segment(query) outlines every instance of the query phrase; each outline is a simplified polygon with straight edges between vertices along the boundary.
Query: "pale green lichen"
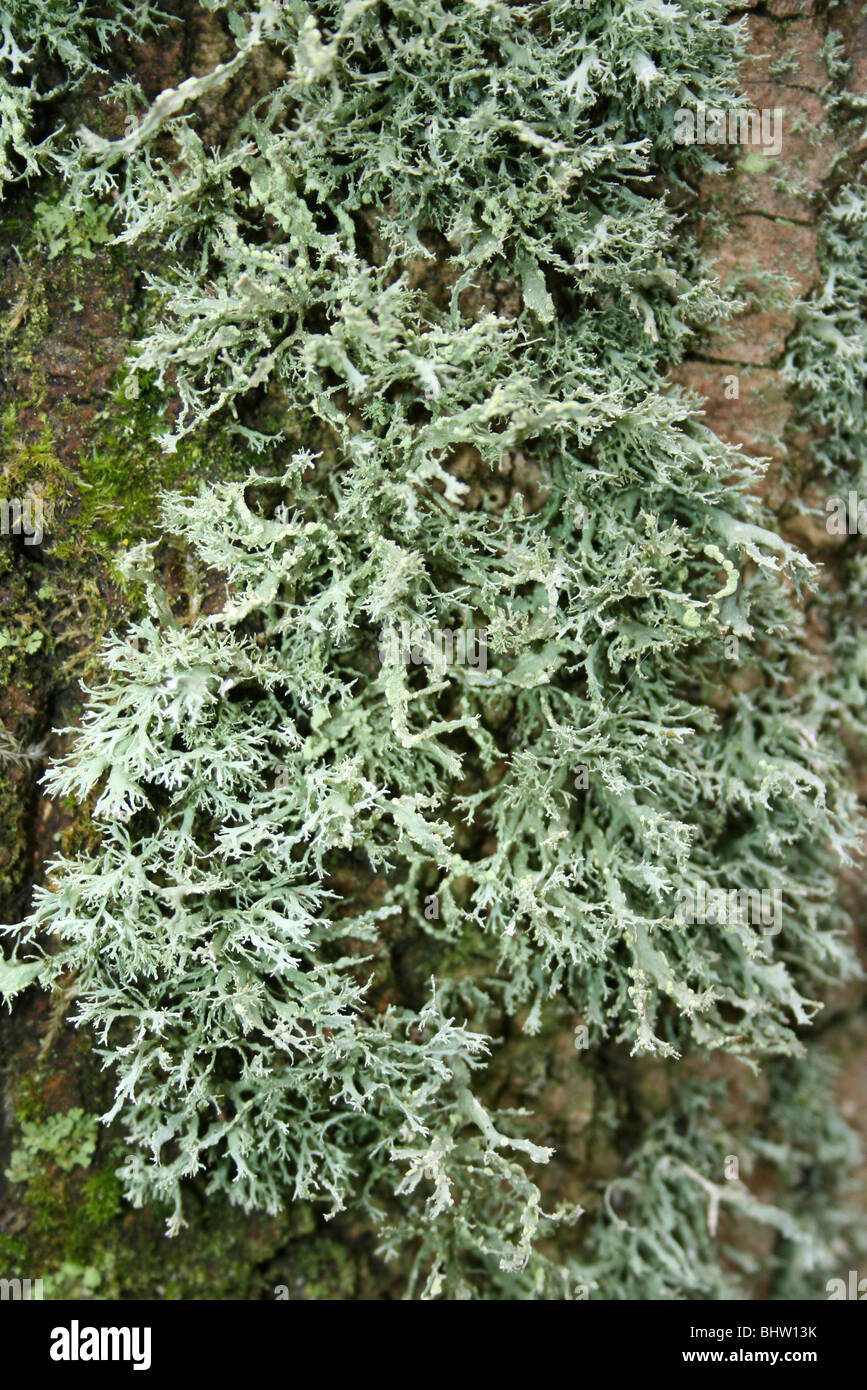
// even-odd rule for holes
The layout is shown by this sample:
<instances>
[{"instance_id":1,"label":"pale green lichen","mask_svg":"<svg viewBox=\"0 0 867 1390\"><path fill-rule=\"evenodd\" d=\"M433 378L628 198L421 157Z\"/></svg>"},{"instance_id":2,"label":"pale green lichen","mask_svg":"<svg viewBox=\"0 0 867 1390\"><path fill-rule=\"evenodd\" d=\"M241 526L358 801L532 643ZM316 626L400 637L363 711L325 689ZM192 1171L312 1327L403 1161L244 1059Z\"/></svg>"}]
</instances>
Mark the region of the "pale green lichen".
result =
<instances>
[{"instance_id":1,"label":"pale green lichen","mask_svg":"<svg viewBox=\"0 0 867 1390\"><path fill-rule=\"evenodd\" d=\"M419 1297L732 1296L705 1218L708 1200L804 1241L797 1215L712 1177L720 1152L704 1091L684 1093L681 1134L666 1120L648 1128L578 1255L560 1261L532 1247L537 1230L567 1232L570 1210L547 1216L529 1166L550 1157L515 1114L481 1104L477 1082L500 1013L521 1014L527 1031L580 1014L595 1046L608 1038L660 1057L720 1048L747 1059L800 1056L824 989L854 970L836 883L863 830L833 732L837 711L805 657L800 596L816 575L749 490L762 471L696 421L692 402L664 384L663 370L727 305L649 182L660 173L681 184L708 160L673 144L674 114L684 101L731 102L737 37L721 5L422 3L264 3L225 8L237 56L157 98L117 142L83 131L58 157L72 211L105 199L120 243L163 246L165 270L150 279L151 318L133 357L127 390L152 371L181 401L165 448L217 421L265 459L242 478L165 496L164 526L189 558L183 596L164 591L140 546L124 563L147 587L147 613L105 648L106 679L92 691L71 752L49 774L54 794L93 804L98 843L91 854L56 862L19 939L55 951L4 965L8 986L77 972L77 1018L91 1027L118 1077L115 1108L131 1142L122 1177L133 1201L167 1200L177 1230L188 1179L249 1209L300 1199L363 1212ZM755 921L685 926L674 905L693 884L784 895L784 930L772 937ZM381 634L403 626L487 632L487 665L414 666L376 650ZM202 139L196 102L239 81L260 49L280 57L282 77L215 146ZM392 946L420 941L473 971L443 970L423 998L396 1000ZM636 1191L637 1213L625 1231L613 1193Z\"/></svg>"}]
</instances>

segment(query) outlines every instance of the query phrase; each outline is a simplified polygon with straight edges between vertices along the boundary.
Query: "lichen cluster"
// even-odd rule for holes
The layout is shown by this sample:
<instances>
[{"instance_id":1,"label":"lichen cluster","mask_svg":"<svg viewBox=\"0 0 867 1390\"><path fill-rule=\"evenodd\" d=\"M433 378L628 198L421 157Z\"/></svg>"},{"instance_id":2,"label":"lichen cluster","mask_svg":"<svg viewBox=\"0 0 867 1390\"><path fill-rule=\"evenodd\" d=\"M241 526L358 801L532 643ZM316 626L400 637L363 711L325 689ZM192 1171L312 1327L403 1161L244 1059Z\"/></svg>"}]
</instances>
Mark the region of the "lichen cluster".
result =
<instances>
[{"instance_id":1,"label":"lichen cluster","mask_svg":"<svg viewBox=\"0 0 867 1390\"><path fill-rule=\"evenodd\" d=\"M793 1193L818 1163L852 1162L850 1136L817 1105L829 1075L803 1045L826 990L855 972L837 887L864 830L836 731L845 702L806 648L802 600L816 567L782 536L758 495L762 469L709 431L664 371L730 308L672 208L711 162L703 149L675 144L675 113L686 105L733 106L740 32L717 2L425 0L262 3L203 6L226 16L235 56L148 101L130 80L112 90L125 133L60 132L52 149L68 221L107 208L116 244L162 255L148 282L148 321L124 373L128 397L155 380L178 404L158 443L167 451L217 425L232 435L235 474L163 498L162 530L187 558L181 590L160 579L152 543L130 549L119 564L144 587L143 613L104 647L104 675L48 787L90 810L99 840L91 852L57 859L0 977L6 993L75 974L76 1019L90 1027L118 1082L113 1110L129 1137L122 1183L134 1203L167 1202L178 1231L190 1179L250 1210L303 1200L358 1213L405 1272L409 1297L736 1297L742 1284L716 1242L707 1204L769 1228L802 1253L786 1269L821 1267L839 1219L802 1198L766 1203L721 1176L727 1139L713 1084L696 1083L635 1139L623 1171L588 1217L544 1200L539 1125L485 1095L485 1064L508 1030L586 1029L589 1056L613 1042L674 1067L718 1051L771 1070L767 1129L740 1148L778 1167ZM683 922L675 905L696 886L783 896L782 930L772 936L755 920ZM381 636L404 628L487 632L486 663L407 663ZM810 1099L802 1120L825 1159L786 1154L773 1134L796 1083ZM827 311L849 284L839 275L810 310L791 368L800 383L807 344L830 342ZM218 93L243 112L210 144L202 112ZM834 439L844 394L830 364L819 406ZM864 225L848 191L833 211L842 231Z\"/></svg>"}]
</instances>

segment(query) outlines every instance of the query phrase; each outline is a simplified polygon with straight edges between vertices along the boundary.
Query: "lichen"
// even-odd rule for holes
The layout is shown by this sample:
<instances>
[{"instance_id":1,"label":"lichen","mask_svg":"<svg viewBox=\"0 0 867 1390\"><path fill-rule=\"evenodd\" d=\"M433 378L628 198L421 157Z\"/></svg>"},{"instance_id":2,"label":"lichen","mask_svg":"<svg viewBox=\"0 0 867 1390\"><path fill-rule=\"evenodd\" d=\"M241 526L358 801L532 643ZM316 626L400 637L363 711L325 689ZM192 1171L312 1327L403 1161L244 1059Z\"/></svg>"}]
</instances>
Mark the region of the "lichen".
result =
<instances>
[{"instance_id":1,"label":"lichen","mask_svg":"<svg viewBox=\"0 0 867 1390\"><path fill-rule=\"evenodd\" d=\"M226 1218L227 1206L268 1213L272 1273L292 1203L361 1227L366 1260L388 1260L410 1298L737 1297L761 1269L800 1295L840 1234L837 1205L821 1214L804 1190L855 1152L821 1095L829 1079L804 1046L826 993L856 972L837 885L864 832L837 731L846 703L805 641L804 601L818 577L760 498L763 470L705 428L664 370L731 308L662 193L716 166L702 148L679 149L672 134L685 89L708 106L735 103L739 33L720 4L612 5L457 3L346 4L261 1L227 10L235 56L148 102L126 81L112 95L132 116L118 139L88 127L52 145L62 191L41 213L61 259L112 237L147 266L148 308L103 436L70 473L57 560L106 566L127 584L128 627L90 655L86 709L47 782L58 803L81 808L79 839L52 862L0 979L9 998L31 981L75 981L76 1011L116 1079L105 1121L124 1132L123 1194L137 1206L168 1205L170 1231ZM736 1058L766 1069L774 1095L739 1157L777 1164L780 1190L771 1201L728 1175L724 1085L681 1085L667 1115L634 1105L627 1119L598 1059L623 1044L636 1059ZM808 306L790 361L796 386L819 379L818 416L828 428L855 388L863 354L846 349L851 381L833 364L849 284L837 274ZM352 1297L361 1276L316 1225L295 1250L289 1296ZM97 1265L71 1240L53 1264L54 1288L110 1296L136 1278L110 1247ZM263 49L273 87L214 143L203 140L203 103L242 84ZM684 918L678 907L697 893L784 902L779 932L755 914ZM485 634L483 661L408 656L400 633ZM578 1026L587 1054L581 1086L529 1045ZM581 1192L547 1193L553 1136L574 1148ZM85 1223L117 1219L105 1167L81 1191ZM552 1072L573 1117L586 1116L580 1141L550 1116ZM499 1097L490 1055L519 1030ZM845 192L837 220L861 227ZM788 1106L792 1086L802 1098L802 1129ZM96 232L69 244L85 213ZM32 1179L35 1209L53 1198Z\"/></svg>"}]
</instances>

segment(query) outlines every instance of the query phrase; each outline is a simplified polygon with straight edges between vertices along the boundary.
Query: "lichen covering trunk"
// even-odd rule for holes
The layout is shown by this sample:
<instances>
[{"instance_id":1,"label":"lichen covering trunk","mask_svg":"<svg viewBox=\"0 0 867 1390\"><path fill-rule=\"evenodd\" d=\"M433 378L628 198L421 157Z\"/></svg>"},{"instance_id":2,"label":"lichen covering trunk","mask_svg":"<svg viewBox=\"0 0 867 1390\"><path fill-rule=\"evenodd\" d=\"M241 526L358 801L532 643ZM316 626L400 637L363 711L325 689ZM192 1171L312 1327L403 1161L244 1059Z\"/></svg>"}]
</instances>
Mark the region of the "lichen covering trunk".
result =
<instances>
[{"instance_id":1,"label":"lichen covering trunk","mask_svg":"<svg viewBox=\"0 0 867 1390\"><path fill-rule=\"evenodd\" d=\"M4 596L19 621L0 634L9 705L3 737L9 923L0 986L13 1009L2 1034L10 1115L0 1257L46 1276L51 1295L215 1297L572 1299L816 1297L857 1258L862 1232L854 1065L865 1047L858 949L864 689L859 627L864 543L848 522L864 464L866 212L860 142L865 28L856 13L732 16L724 4L635 0L192 1L164 8L9 10L1 80L4 277ZM163 1221L179 1252L166 1283Z\"/></svg>"}]
</instances>

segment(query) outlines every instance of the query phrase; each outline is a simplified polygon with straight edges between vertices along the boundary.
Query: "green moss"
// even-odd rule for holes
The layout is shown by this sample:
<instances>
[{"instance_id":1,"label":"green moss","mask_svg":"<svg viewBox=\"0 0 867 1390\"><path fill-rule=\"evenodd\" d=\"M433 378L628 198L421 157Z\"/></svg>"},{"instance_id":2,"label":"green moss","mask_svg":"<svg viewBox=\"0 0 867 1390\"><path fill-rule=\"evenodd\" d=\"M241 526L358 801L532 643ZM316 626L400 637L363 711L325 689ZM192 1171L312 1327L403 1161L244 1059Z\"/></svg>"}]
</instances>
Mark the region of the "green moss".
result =
<instances>
[{"instance_id":1,"label":"green moss","mask_svg":"<svg viewBox=\"0 0 867 1390\"><path fill-rule=\"evenodd\" d=\"M6 1175L10 1182L28 1182L41 1172L46 1162L52 1162L64 1171L89 1164L96 1148L97 1138L97 1117L87 1114L78 1106L67 1111L55 1114L45 1121L22 1121L18 1143L13 1151Z\"/></svg>"},{"instance_id":2,"label":"green moss","mask_svg":"<svg viewBox=\"0 0 867 1390\"><path fill-rule=\"evenodd\" d=\"M353 1298L356 1293L356 1268L346 1247L327 1237L318 1236L293 1248L286 1282L274 1286L273 1295L277 1300L330 1301Z\"/></svg>"},{"instance_id":3,"label":"green moss","mask_svg":"<svg viewBox=\"0 0 867 1390\"><path fill-rule=\"evenodd\" d=\"M61 561L73 555L83 542L111 567L119 554L152 530L161 492L168 488L194 489L201 477L229 476L237 467L228 444L214 431L211 437L188 442L171 455L154 453L153 436L166 423L166 396L151 385L145 385L131 400L120 387L97 421L91 446L77 458L74 472L67 475L75 496L74 509L68 519L68 535L58 540L53 550Z\"/></svg>"},{"instance_id":4,"label":"green moss","mask_svg":"<svg viewBox=\"0 0 867 1390\"><path fill-rule=\"evenodd\" d=\"M112 235L110 224L110 210L91 202L73 214L64 200L60 198L55 201L43 200L36 202L34 210L34 233L38 241L44 245L49 259L53 259L62 253L92 261L95 254L95 248L108 242Z\"/></svg>"},{"instance_id":5,"label":"green moss","mask_svg":"<svg viewBox=\"0 0 867 1390\"><path fill-rule=\"evenodd\" d=\"M46 1299L164 1297L169 1299L269 1297L270 1291L261 1272L286 1242L297 1243L312 1230L311 1223L249 1220L222 1199L190 1213L190 1224L177 1241L168 1242L162 1221L147 1213L136 1212L124 1201L117 1172L124 1150L114 1130L97 1125L97 1117L77 1107L52 1113L57 1087L50 1064L26 1070L13 1085L12 1176L5 1203L16 1233L0 1234L0 1265L7 1271L28 1271L44 1279ZM104 1076L96 1070L96 1058L82 1040L77 1039L62 1063L71 1085L107 1102Z\"/></svg>"},{"instance_id":6,"label":"green moss","mask_svg":"<svg viewBox=\"0 0 867 1390\"><path fill-rule=\"evenodd\" d=\"M122 1198L121 1185L114 1170L104 1170L92 1173L85 1181L82 1188L87 1222L96 1228L109 1224L122 1210Z\"/></svg>"},{"instance_id":7,"label":"green moss","mask_svg":"<svg viewBox=\"0 0 867 1390\"><path fill-rule=\"evenodd\" d=\"M774 167L774 162L772 158L758 152L751 152L742 158L738 163L738 168L746 174L764 174Z\"/></svg>"},{"instance_id":8,"label":"green moss","mask_svg":"<svg viewBox=\"0 0 867 1390\"><path fill-rule=\"evenodd\" d=\"M73 1260L63 1260L57 1268L43 1277L43 1297L47 1300L68 1300L117 1299L120 1295L120 1289L115 1277L115 1261L111 1252L106 1251L100 1264L88 1264Z\"/></svg>"}]
</instances>

